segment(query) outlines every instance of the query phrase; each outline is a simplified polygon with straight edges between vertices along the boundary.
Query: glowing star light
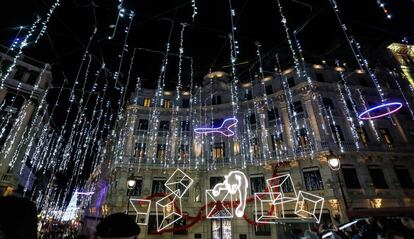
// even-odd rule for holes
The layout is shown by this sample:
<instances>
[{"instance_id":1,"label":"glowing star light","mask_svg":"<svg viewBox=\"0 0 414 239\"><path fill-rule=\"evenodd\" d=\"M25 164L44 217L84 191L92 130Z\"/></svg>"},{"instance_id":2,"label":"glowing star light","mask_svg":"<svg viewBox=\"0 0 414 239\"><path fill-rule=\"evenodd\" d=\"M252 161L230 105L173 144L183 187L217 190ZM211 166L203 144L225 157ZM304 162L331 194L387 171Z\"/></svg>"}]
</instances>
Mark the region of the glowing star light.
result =
<instances>
[{"instance_id":1,"label":"glowing star light","mask_svg":"<svg viewBox=\"0 0 414 239\"><path fill-rule=\"evenodd\" d=\"M194 132L198 134L206 134L204 135L210 134L219 133L225 136L229 137L234 135L235 134L233 130L229 129L235 126L238 122L238 120L234 117L231 118L225 119L220 127L202 128L198 128L194 129Z\"/></svg>"},{"instance_id":2,"label":"glowing star light","mask_svg":"<svg viewBox=\"0 0 414 239\"><path fill-rule=\"evenodd\" d=\"M212 195L216 197L220 195L220 191L227 191L229 194L234 195L238 194L238 199L240 200L239 205L235 208L235 213L237 217L243 217L246 204L247 194L248 182L247 178L243 172L237 171L232 171L227 175L225 177L224 183L220 183L216 184L212 191Z\"/></svg>"},{"instance_id":3,"label":"glowing star light","mask_svg":"<svg viewBox=\"0 0 414 239\"><path fill-rule=\"evenodd\" d=\"M384 103L375 107L368 109L360 114L359 117L359 119L364 120L370 120L380 118L385 116L390 115L396 112L402 108L402 103L398 102L392 102L388 103ZM387 111L383 113L371 114L369 113L380 109L386 109Z\"/></svg>"}]
</instances>

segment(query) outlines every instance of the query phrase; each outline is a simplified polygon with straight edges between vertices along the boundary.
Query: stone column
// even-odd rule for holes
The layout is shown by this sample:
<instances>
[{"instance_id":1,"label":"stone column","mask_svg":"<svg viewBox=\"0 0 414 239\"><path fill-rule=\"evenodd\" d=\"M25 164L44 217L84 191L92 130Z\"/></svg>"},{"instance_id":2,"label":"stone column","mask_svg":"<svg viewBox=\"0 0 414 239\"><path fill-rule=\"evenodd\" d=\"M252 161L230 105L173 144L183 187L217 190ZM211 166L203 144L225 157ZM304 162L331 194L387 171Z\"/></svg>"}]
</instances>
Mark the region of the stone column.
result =
<instances>
[{"instance_id":1,"label":"stone column","mask_svg":"<svg viewBox=\"0 0 414 239\"><path fill-rule=\"evenodd\" d=\"M284 128L284 134L283 136L286 143L289 149L292 149L293 146L291 141L289 139L293 137L292 133L289 127L289 120L288 109L286 103L284 102L285 103L280 103L279 107L283 124Z\"/></svg>"},{"instance_id":2,"label":"stone column","mask_svg":"<svg viewBox=\"0 0 414 239\"><path fill-rule=\"evenodd\" d=\"M307 113L309 118L308 118L311 124L312 129L314 133L314 139L317 143L317 146L319 146L321 139L319 125L318 118L317 120L316 114L318 114L317 110L314 110L314 108L312 104L312 100L310 96L308 96L308 95L304 97L304 102L306 110Z\"/></svg>"}]
</instances>

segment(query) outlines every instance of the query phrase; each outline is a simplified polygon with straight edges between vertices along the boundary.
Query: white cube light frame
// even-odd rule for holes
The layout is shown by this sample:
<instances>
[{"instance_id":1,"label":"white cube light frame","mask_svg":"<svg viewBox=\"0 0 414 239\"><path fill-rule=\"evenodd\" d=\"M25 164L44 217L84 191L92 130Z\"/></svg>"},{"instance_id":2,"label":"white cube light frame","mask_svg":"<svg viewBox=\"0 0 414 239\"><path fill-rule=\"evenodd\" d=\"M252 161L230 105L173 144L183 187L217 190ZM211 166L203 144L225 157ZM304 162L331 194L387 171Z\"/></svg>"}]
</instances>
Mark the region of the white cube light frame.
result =
<instances>
[{"instance_id":1,"label":"white cube light frame","mask_svg":"<svg viewBox=\"0 0 414 239\"><path fill-rule=\"evenodd\" d=\"M189 188L191 187L194 182L195 181L180 169L177 168L173 174L169 177L165 184L165 187L172 193L174 193L177 197L182 198L184 194L188 192ZM182 190L177 190L177 185L181 185L185 188L183 192L180 191ZM183 181L189 181L188 185L184 184Z\"/></svg>"},{"instance_id":2,"label":"white cube light frame","mask_svg":"<svg viewBox=\"0 0 414 239\"><path fill-rule=\"evenodd\" d=\"M135 222L139 225L148 225L149 217L151 206L151 200L141 199L129 199L129 202L132 206L136 212L136 217ZM145 210L146 211L140 211L138 207L136 207L135 203L138 204L146 204L148 205ZM145 218L144 222L139 222L140 216L142 216Z\"/></svg>"},{"instance_id":3,"label":"white cube light frame","mask_svg":"<svg viewBox=\"0 0 414 239\"><path fill-rule=\"evenodd\" d=\"M267 179L266 181L267 187L268 185L269 192L276 193L281 193L281 196L283 196L279 199L292 200L296 200L297 196L296 189L290 174L284 174L279 176L278 176ZM290 182L292 186L293 190L293 192L284 192L283 189L283 184L287 183ZM293 197L287 196L288 193L293 194ZM272 182L276 181L276 184L272 183ZM277 189L279 190L274 190Z\"/></svg>"},{"instance_id":4,"label":"white cube light frame","mask_svg":"<svg viewBox=\"0 0 414 239\"><path fill-rule=\"evenodd\" d=\"M172 225L183 217L182 213L182 209L181 198L177 196L177 192L173 192L162 198L156 202L156 211L157 231L159 232L163 230ZM163 217L161 221L159 220L159 216L161 212ZM168 207L170 207L171 212L168 212ZM178 210L177 211L176 206L178 206Z\"/></svg>"},{"instance_id":5,"label":"white cube light frame","mask_svg":"<svg viewBox=\"0 0 414 239\"><path fill-rule=\"evenodd\" d=\"M274 198L278 198L282 196L279 192L277 196L275 195L271 195L274 193L264 192L262 193L255 193L254 195L255 211L255 221L256 223L265 224L274 224L275 222L274 220L279 218L277 215L276 209L274 208L273 213L269 215L267 210L266 209L265 205L271 205L275 207L274 201L275 201Z\"/></svg>"},{"instance_id":6,"label":"white cube light frame","mask_svg":"<svg viewBox=\"0 0 414 239\"><path fill-rule=\"evenodd\" d=\"M313 194L302 191L299 191L298 197L297 200L295 207L295 214L303 218L313 218L316 220L316 224L320 222L323 210L324 202L324 198ZM308 209L304 207L307 204L311 204L309 209L308 207Z\"/></svg>"}]
</instances>

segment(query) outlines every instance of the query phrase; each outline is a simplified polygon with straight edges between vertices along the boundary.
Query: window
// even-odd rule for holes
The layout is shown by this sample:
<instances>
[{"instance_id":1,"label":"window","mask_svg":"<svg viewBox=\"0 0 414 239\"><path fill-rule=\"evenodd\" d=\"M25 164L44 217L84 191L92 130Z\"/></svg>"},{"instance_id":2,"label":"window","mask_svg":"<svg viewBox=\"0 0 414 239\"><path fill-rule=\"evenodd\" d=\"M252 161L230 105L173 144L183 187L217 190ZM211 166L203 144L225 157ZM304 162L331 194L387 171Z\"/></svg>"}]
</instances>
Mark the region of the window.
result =
<instances>
[{"instance_id":1,"label":"window","mask_svg":"<svg viewBox=\"0 0 414 239\"><path fill-rule=\"evenodd\" d=\"M339 125L330 125L332 132L336 142L344 141L344 137L341 129Z\"/></svg>"},{"instance_id":2,"label":"window","mask_svg":"<svg viewBox=\"0 0 414 239\"><path fill-rule=\"evenodd\" d=\"M358 179L357 173L355 168L343 166L341 170L342 170L343 178L344 178L346 187L350 189L360 189L361 187L360 183Z\"/></svg>"},{"instance_id":3,"label":"window","mask_svg":"<svg viewBox=\"0 0 414 239\"><path fill-rule=\"evenodd\" d=\"M188 121L181 121L181 130L184 131L188 131L186 132L190 131L190 122Z\"/></svg>"},{"instance_id":4,"label":"window","mask_svg":"<svg viewBox=\"0 0 414 239\"><path fill-rule=\"evenodd\" d=\"M163 108L171 108L171 101L167 99L164 99L163 102Z\"/></svg>"},{"instance_id":5,"label":"window","mask_svg":"<svg viewBox=\"0 0 414 239\"><path fill-rule=\"evenodd\" d=\"M169 129L169 123L171 122L167 121L160 121L160 131L168 131Z\"/></svg>"},{"instance_id":6,"label":"window","mask_svg":"<svg viewBox=\"0 0 414 239\"><path fill-rule=\"evenodd\" d=\"M138 128L140 130L148 130L148 120L144 119L140 119L139 121Z\"/></svg>"},{"instance_id":7,"label":"window","mask_svg":"<svg viewBox=\"0 0 414 239\"><path fill-rule=\"evenodd\" d=\"M363 143L363 144L367 144L369 141L369 139L365 128L363 127L356 127L356 131L358 135L359 139L359 141Z\"/></svg>"},{"instance_id":8,"label":"window","mask_svg":"<svg viewBox=\"0 0 414 239\"><path fill-rule=\"evenodd\" d=\"M211 239L232 239L231 220L229 219L215 219L211 220Z\"/></svg>"},{"instance_id":9,"label":"window","mask_svg":"<svg viewBox=\"0 0 414 239\"><path fill-rule=\"evenodd\" d=\"M265 187L265 178L262 176L254 176L252 175L250 179L251 187L251 193L253 196L255 192L256 193L264 192Z\"/></svg>"},{"instance_id":10,"label":"window","mask_svg":"<svg viewBox=\"0 0 414 239\"><path fill-rule=\"evenodd\" d=\"M331 99L329 98L323 97L322 100L323 103L326 108L335 109L334 105Z\"/></svg>"},{"instance_id":11,"label":"window","mask_svg":"<svg viewBox=\"0 0 414 239\"><path fill-rule=\"evenodd\" d=\"M273 94L273 90L272 85L267 85L266 87L265 85L265 90L267 95L269 95Z\"/></svg>"},{"instance_id":12,"label":"window","mask_svg":"<svg viewBox=\"0 0 414 239\"><path fill-rule=\"evenodd\" d=\"M271 136L272 144L274 152L276 150L281 150L283 147L283 135L280 133L276 133L272 135Z\"/></svg>"},{"instance_id":13,"label":"window","mask_svg":"<svg viewBox=\"0 0 414 239\"><path fill-rule=\"evenodd\" d=\"M182 100L182 108L189 108L190 104L190 99L185 98L183 99Z\"/></svg>"},{"instance_id":14,"label":"window","mask_svg":"<svg viewBox=\"0 0 414 239\"><path fill-rule=\"evenodd\" d=\"M388 186L383 173L382 169L378 166L369 166L368 168L373 184L376 189L384 189L388 188Z\"/></svg>"},{"instance_id":15,"label":"window","mask_svg":"<svg viewBox=\"0 0 414 239\"><path fill-rule=\"evenodd\" d=\"M186 226L187 224L185 217L183 217L180 219L178 219L178 216L174 216L174 220L177 220L174 223L174 228L173 235L187 235L187 229L179 230L176 229L181 228L182 228Z\"/></svg>"},{"instance_id":16,"label":"window","mask_svg":"<svg viewBox=\"0 0 414 239\"><path fill-rule=\"evenodd\" d=\"M224 177L210 177L210 189L213 189L216 184L224 182Z\"/></svg>"},{"instance_id":17,"label":"window","mask_svg":"<svg viewBox=\"0 0 414 239\"><path fill-rule=\"evenodd\" d=\"M271 228L269 224L260 224L256 226L255 227L255 235L258 236L271 236Z\"/></svg>"},{"instance_id":18,"label":"window","mask_svg":"<svg viewBox=\"0 0 414 239\"><path fill-rule=\"evenodd\" d=\"M224 149L224 143L215 143L213 148L212 153L213 159L220 159L224 157L225 156Z\"/></svg>"},{"instance_id":19,"label":"window","mask_svg":"<svg viewBox=\"0 0 414 239\"><path fill-rule=\"evenodd\" d=\"M405 167L401 166L395 166L395 168L394 169L400 184L402 188L407 189L414 189L414 184L410 175L410 174L409 170Z\"/></svg>"},{"instance_id":20,"label":"window","mask_svg":"<svg viewBox=\"0 0 414 239\"><path fill-rule=\"evenodd\" d=\"M146 107L150 107L151 105L151 99L149 98L144 98L143 102L143 106Z\"/></svg>"},{"instance_id":21,"label":"window","mask_svg":"<svg viewBox=\"0 0 414 239\"><path fill-rule=\"evenodd\" d=\"M308 141L307 132L305 128L303 128L296 131L297 137L297 141L299 146L304 146L308 145L309 142Z\"/></svg>"},{"instance_id":22,"label":"window","mask_svg":"<svg viewBox=\"0 0 414 239\"><path fill-rule=\"evenodd\" d=\"M249 115L248 115L247 119L249 124L254 125L256 124L256 118L254 113Z\"/></svg>"},{"instance_id":23,"label":"window","mask_svg":"<svg viewBox=\"0 0 414 239\"><path fill-rule=\"evenodd\" d=\"M277 120L275 119L279 118L278 110L273 108L274 109L271 109L267 111L268 119L270 121Z\"/></svg>"},{"instance_id":24,"label":"window","mask_svg":"<svg viewBox=\"0 0 414 239\"><path fill-rule=\"evenodd\" d=\"M222 104L221 103L221 96L219 95L215 96L213 96L212 99L212 105Z\"/></svg>"},{"instance_id":25,"label":"window","mask_svg":"<svg viewBox=\"0 0 414 239\"><path fill-rule=\"evenodd\" d=\"M155 215L149 215L148 222L148 232L146 232L150 235L155 235L160 234L162 233L157 232L157 216ZM163 219L164 218L160 215L158 215L158 221L162 221Z\"/></svg>"},{"instance_id":26,"label":"window","mask_svg":"<svg viewBox=\"0 0 414 239\"><path fill-rule=\"evenodd\" d=\"M157 147L157 159L161 159L165 158L166 149L166 145L164 144L158 144Z\"/></svg>"},{"instance_id":27,"label":"window","mask_svg":"<svg viewBox=\"0 0 414 239\"><path fill-rule=\"evenodd\" d=\"M166 180L164 179L157 178L159 179L154 179L152 185L152 194L165 193L165 184Z\"/></svg>"},{"instance_id":28,"label":"window","mask_svg":"<svg viewBox=\"0 0 414 239\"><path fill-rule=\"evenodd\" d=\"M322 73L315 73L316 79L318 82L325 82L325 81L324 77Z\"/></svg>"},{"instance_id":29,"label":"window","mask_svg":"<svg viewBox=\"0 0 414 239\"><path fill-rule=\"evenodd\" d=\"M251 100L252 98L252 90L246 89L244 93L244 96L245 100Z\"/></svg>"},{"instance_id":30,"label":"window","mask_svg":"<svg viewBox=\"0 0 414 239\"><path fill-rule=\"evenodd\" d=\"M382 139L386 144L391 145L393 143L393 139L388 129L386 128L380 128L379 131Z\"/></svg>"},{"instance_id":31,"label":"window","mask_svg":"<svg viewBox=\"0 0 414 239\"><path fill-rule=\"evenodd\" d=\"M135 157L139 158L143 158L145 154L146 146L146 144L144 143L136 143L135 152Z\"/></svg>"},{"instance_id":32,"label":"window","mask_svg":"<svg viewBox=\"0 0 414 239\"><path fill-rule=\"evenodd\" d=\"M250 152L255 158L259 158L260 156L260 147L258 143L258 139L256 138L254 138L250 140Z\"/></svg>"},{"instance_id":33,"label":"window","mask_svg":"<svg viewBox=\"0 0 414 239\"><path fill-rule=\"evenodd\" d=\"M304 177L306 190L310 191L319 190L324 190L323 183L319 170L320 169L314 168L309 168L305 169L304 167L303 172L304 170L303 175Z\"/></svg>"},{"instance_id":34,"label":"window","mask_svg":"<svg viewBox=\"0 0 414 239\"><path fill-rule=\"evenodd\" d=\"M302 101L297 101L293 102L293 110L297 113L303 113L303 108L301 102Z\"/></svg>"},{"instance_id":35,"label":"window","mask_svg":"<svg viewBox=\"0 0 414 239\"><path fill-rule=\"evenodd\" d=\"M295 81L293 77L291 77L287 79L287 81L289 88L290 88L295 86Z\"/></svg>"},{"instance_id":36,"label":"window","mask_svg":"<svg viewBox=\"0 0 414 239\"><path fill-rule=\"evenodd\" d=\"M127 192L127 196L141 196L142 184L142 179L143 178L139 177L135 179L135 185L133 189L128 189Z\"/></svg>"},{"instance_id":37,"label":"window","mask_svg":"<svg viewBox=\"0 0 414 239\"><path fill-rule=\"evenodd\" d=\"M180 158L183 159L188 159L189 157L189 145L187 144L181 144L179 151Z\"/></svg>"}]
</instances>

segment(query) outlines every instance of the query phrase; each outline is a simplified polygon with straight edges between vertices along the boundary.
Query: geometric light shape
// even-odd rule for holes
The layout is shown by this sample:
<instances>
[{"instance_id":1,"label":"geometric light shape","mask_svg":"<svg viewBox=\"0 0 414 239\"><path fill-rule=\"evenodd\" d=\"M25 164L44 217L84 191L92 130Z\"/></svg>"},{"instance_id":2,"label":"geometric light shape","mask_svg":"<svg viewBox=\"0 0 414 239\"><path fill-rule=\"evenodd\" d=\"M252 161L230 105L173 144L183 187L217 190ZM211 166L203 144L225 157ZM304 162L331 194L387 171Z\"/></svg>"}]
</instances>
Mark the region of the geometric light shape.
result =
<instances>
[{"instance_id":1,"label":"geometric light shape","mask_svg":"<svg viewBox=\"0 0 414 239\"><path fill-rule=\"evenodd\" d=\"M231 171L227 176L226 174L224 181L215 185L212 191L214 197L219 195L221 191L226 191L232 195L238 195L239 203L235 210L235 215L240 218L243 217L246 204L247 196L248 182L247 178L243 172L239 171Z\"/></svg>"},{"instance_id":2,"label":"geometric light shape","mask_svg":"<svg viewBox=\"0 0 414 239\"><path fill-rule=\"evenodd\" d=\"M281 193L277 193L277 195L271 195L274 193L264 192L262 193L255 193L254 195L255 209L255 222L261 224L274 224L277 222L274 220L280 218L278 217L274 202L275 200L273 199L281 197Z\"/></svg>"},{"instance_id":3,"label":"geometric light shape","mask_svg":"<svg viewBox=\"0 0 414 239\"><path fill-rule=\"evenodd\" d=\"M176 195L180 194L177 192L173 192L162 198L156 202L156 213L157 227L157 231L159 232L170 226L183 217L182 212L181 198ZM159 217L160 213L162 213L162 219L160 222ZM178 211L175 206L176 204L178 207Z\"/></svg>"},{"instance_id":4,"label":"geometric light shape","mask_svg":"<svg viewBox=\"0 0 414 239\"><path fill-rule=\"evenodd\" d=\"M234 135L235 133L230 128L234 127L238 122L238 120L234 117L230 118L225 119L221 125L222 126L217 127L203 128L195 128L194 131L195 133L200 134L205 134L203 135L210 134L219 133L225 136L229 137Z\"/></svg>"},{"instance_id":5,"label":"geometric light shape","mask_svg":"<svg viewBox=\"0 0 414 239\"><path fill-rule=\"evenodd\" d=\"M267 185L269 190L272 194L270 195L275 195L280 192L281 196L276 199L276 198L273 200L282 200L286 202L287 201L292 201L296 200L297 197L296 190L291 177L290 174L286 174L278 176L266 180ZM285 187L283 186L288 184L290 183L292 190L291 192L287 191Z\"/></svg>"},{"instance_id":6,"label":"geometric light shape","mask_svg":"<svg viewBox=\"0 0 414 239\"><path fill-rule=\"evenodd\" d=\"M151 207L151 200L141 199L131 199L129 200L136 213L136 218L135 222L139 225L148 225L149 216Z\"/></svg>"},{"instance_id":7,"label":"geometric light shape","mask_svg":"<svg viewBox=\"0 0 414 239\"><path fill-rule=\"evenodd\" d=\"M299 192L295 208L295 214L303 218L313 218L316 220L316 224L320 222L323 209L324 202L324 198L313 194L301 191L299 191Z\"/></svg>"},{"instance_id":8,"label":"geometric light shape","mask_svg":"<svg viewBox=\"0 0 414 239\"><path fill-rule=\"evenodd\" d=\"M206 190L206 218L212 219L233 218L233 201L232 194L231 194L227 191L219 191L219 195L214 195L212 190Z\"/></svg>"},{"instance_id":9,"label":"geometric light shape","mask_svg":"<svg viewBox=\"0 0 414 239\"><path fill-rule=\"evenodd\" d=\"M391 102L389 103L384 103L375 107L369 109L363 112L358 116L360 120L370 120L380 118L394 113L401 109L403 105L401 102ZM385 108L388 110L386 112L372 115L371 116L370 112L381 109L382 109ZM389 109L392 108L392 110Z\"/></svg>"},{"instance_id":10,"label":"geometric light shape","mask_svg":"<svg viewBox=\"0 0 414 239\"><path fill-rule=\"evenodd\" d=\"M177 197L182 198L183 196L189 189L194 182L195 181L191 178L181 170L177 168L176 170L166 182L165 185L166 188L177 196Z\"/></svg>"}]
</instances>

